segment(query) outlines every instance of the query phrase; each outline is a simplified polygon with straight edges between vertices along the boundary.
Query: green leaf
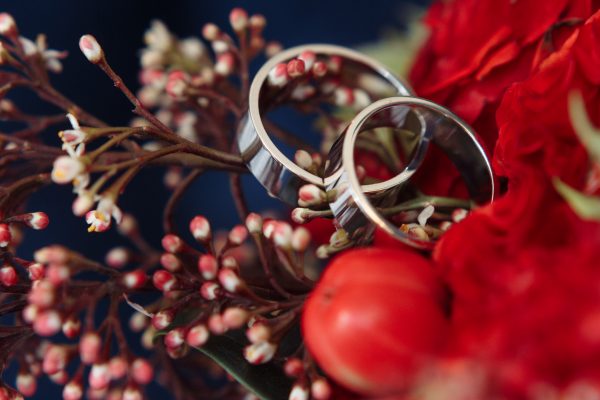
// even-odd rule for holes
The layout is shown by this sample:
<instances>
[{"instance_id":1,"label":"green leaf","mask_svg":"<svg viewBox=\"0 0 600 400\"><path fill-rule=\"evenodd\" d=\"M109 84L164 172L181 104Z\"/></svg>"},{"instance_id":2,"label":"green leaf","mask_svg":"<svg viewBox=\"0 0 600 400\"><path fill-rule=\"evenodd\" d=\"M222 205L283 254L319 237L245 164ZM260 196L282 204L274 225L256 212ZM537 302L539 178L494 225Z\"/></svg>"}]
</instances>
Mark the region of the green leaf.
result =
<instances>
[{"instance_id":1,"label":"green leaf","mask_svg":"<svg viewBox=\"0 0 600 400\"><path fill-rule=\"evenodd\" d=\"M198 349L200 351L211 358L221 366L239 382L262 399L267 400L284 400L288 399L292 382L284 373L282 368L272 363L268 363L263 365L252 365L246 361L243 355L243 350L246 345L230 335L223 335L219 336L212 336L207 343Z\"/></svg>"},{"instance_id":2,"label":"green leaf","mask_svg":"<svg viewBox=\"0 0 600 400\"><path fill-rule=\"evenodd\" d=\"M600 197L598 197L587 195L576 190L563 182L559 179L554 179L554 185L557 190L569 204L576 214L585 220L591 220L600 221Z\"/></svg>"},{"instance_id":3,"label":"green leaf","mask_svg":"<svg viewBox=\"0 0 600 400\"><path fill-rule=\"evenodd\" d=\"M583 98L579 92L572 92L569 97L569 109L571 122L576 133L592 159L596 162L600 163L600 130L594 127L588 116Z\"/></svg>"}]
</instances>

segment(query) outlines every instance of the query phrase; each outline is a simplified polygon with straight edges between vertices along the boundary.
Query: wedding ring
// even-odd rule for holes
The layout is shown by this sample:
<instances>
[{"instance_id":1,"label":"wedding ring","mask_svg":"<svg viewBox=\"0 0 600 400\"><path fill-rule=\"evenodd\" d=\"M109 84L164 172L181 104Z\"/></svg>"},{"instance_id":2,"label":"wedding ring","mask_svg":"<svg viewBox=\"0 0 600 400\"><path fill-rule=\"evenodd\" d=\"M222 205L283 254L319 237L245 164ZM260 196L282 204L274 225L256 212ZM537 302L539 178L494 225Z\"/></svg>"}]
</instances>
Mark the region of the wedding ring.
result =
<instances>
[{"instance_id":1,"label":"wedding ring","mask_svg":"<svg viewBox=\"0 0 600 400\"><path fill-rule=\"evenodd\" d=\"M333 57L341 61L343 66L338 80L348 87L361 89L368 93L373 100L391 96L410 96L414 93L408 84L394 75L378 62L355 51L339 46L320 44L314 44L295 47L282 52L269 59L257 73L251 85L249 95L249 109L242 121L238 130L237 142L240 153L250 171L265 188L271 196L276 197L291 205L297 205L299 187L308 183L324 188L331 180L311 173L300 167L287 157L283 153L274 143L269 134L262 119L269 106L268 101L285 89L269 83L269 75L279 64L288 62L297 58L308 51L316 54L316 60L329 61Z\"/></svg>"},{"instance_id":2,"label":"wedding ring","mask_svg":"<svg viewBox=\"0 0 600 400\"><path fill-rule=\"evenodd\" d=\"M358 113L330 152L330 171L335 171L327 187L327 191L334 191L336 198L330 205L338 225L347 232L349 239L360 245L368 243L372 238L375 227L379 227L388 234L402 242L420 249L431 249L435 242L416 238L404 232L382 215L382 208L393 206L397 201L398 195L414 171L412 166L407 168L404 173L378 185L377 190L365 191L356 173L355 148L357 138L361 132L377 127L403 127L406 123L409 115L418 116L425 132L420 134L423 142L430 141L441 149L459 171L473 201L480 204L492 201L494 197L494 178L489 161L475 134L467 124L447 109L430 101L415 97L394 97L378 100ZM410 162L419 166L423 153L417 153ZM420 145L418 150L428 148Z\"/></svg>"}]
</instances>

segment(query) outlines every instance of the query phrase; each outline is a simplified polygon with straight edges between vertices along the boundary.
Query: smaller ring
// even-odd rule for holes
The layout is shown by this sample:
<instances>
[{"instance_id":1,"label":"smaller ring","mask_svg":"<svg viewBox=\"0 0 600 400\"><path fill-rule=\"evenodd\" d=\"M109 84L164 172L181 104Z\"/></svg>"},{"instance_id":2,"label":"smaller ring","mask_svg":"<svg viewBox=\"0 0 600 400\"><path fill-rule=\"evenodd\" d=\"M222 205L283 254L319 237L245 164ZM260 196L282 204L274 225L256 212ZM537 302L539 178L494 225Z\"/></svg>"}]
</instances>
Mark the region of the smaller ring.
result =
<instances>
[{"instance_id":1,"label":"smaller ring","mask_svg":"<svg viewBox=\"0 0 600 400\"><path fill-rule=\"evenodd\" d=\"M299 187L308 183L322 187L326 186L328 180L304 170L283 154L272 141L262 120L262 113L269 104L265 104L265 91L269 90L266 83L270 72L279 64L287 62L296 58L306 51L312 52L319 58L334 56L342 58L343 62L353 67L359 72L371 77L371 85L375 80L379 84L384 83L390 95L411 96L413 92L409 85L389 71L380 63L356 51L339 46L320 44L313 44L295 47L279 53L267 61L257 73L251 84L249 96L249 110L238 128L237 143L241 155L250 171L267 190L271 196L276 197L293 206L297 205ZM361 85L358 80L351 83L355 85ZM364 90L370 91L364 82Z\"/></svg>"},{"instance_id":2,"label":"smaller ring","mask_svg":"<svg viewBox=\"0 0 600 400\"><path fill-rule=\"evenodd\" d=\"M359 244L367 244L372 238L375 227L379 227L388 234L402 242L417 248L431 250L436 241L421 240L408 235L382 216L376 207L388 207L393 205L406 180L392 188L388 185L383 185L384 189L373 193L366 193L356 174L356 165L354 159L354 150L358 133L381 124L370 120L380 113L390 111L390 115L406 114L407 109L413 110L424 118L427 131L421 140L430 140L448 156L460 173L473 200L480 204L492 201L494 197L495 183L491 166L485 151L472 130L464 121L442 106L425 99L414 97L393 97L380 100L367 107L355 116L346 130L342 140L341 151L332 152L330 161L334 170L341 164L341 172L336 175L336 179L327 186L328 191L335 190L336 198L330 205L338 225L347 232L349 238ZM392 121L402 121L402 119L391 118Z\"/></svg>"}]
</instances>

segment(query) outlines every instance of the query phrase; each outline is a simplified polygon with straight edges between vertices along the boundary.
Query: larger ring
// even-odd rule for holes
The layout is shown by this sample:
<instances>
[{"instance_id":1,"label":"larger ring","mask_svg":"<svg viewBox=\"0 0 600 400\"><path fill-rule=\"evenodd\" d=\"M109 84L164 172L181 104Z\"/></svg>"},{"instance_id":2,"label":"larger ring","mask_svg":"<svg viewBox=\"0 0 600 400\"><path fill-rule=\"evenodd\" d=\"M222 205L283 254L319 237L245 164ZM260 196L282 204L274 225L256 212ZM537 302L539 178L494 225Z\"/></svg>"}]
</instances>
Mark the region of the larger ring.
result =
<instances>
[{"instance_id":1,"label":"larger ring","mask_svg":"<svg viewBox=\"0 0 600 400\"><path fill-rule=\"evenodd\" d=\"M410 110L424 119L426 132L422 140L430 140L444 151L459 171L473 200L478 203L493 201L495 188L494 177L487 155L470 127L458 117L444 107L424 99L413 97L394 97L380 100L367 107L356 115L330 154L331 169L340 171L335 174L335 179L327 185L327 190L335 190L337 197L330 205L338 225L347 232L349 239L358 244L364 244L371 240L373 231L376 226L400 241L419 249L432 249L434 242L414 238L401 230L385 218L376 207L390 207L401 188L401 184L407 180L396 182L395 190L388 185L383 186L381 191L366 194L356 173L356 166L354 158L355 144L358 134L366 129L393 124L395 128L405 123L401 115L407 115ZM385 117L381 119L382 112Z\"/></svg>"},{"instance_id":2,"label":"larger ring","mask_svg":"<svg viewBox=\"0 0 600 400\"><path fill-rule=\"evenodd\" d=\"M412 90L408 84L390 72L382 65L376 61L355 51L339 46L320 44L314 44L295 47L282 52L269 59L257 73L251 85L249 95L249 111L242 121L238 130L237 142L240 153L251 172L266 189L270 195L278 198L291 205L297 205L298 191L299 187L306 183L314 184L320 187L325 187L331 180L311 173L301 168L282 153L272 141L262 121L261 113L264 100L261 96L266 89L266 83L269 74L278 64L290 61L306 51L313 51L318 58L336 56L342 58L346 67L350 67L377 80L389 84L391 90L389 95L398 95L409 96L413 94ZM352 82L353 86L361 82ZM364 89L370 91L368 87Z\"/></svg>"}]
</instances>

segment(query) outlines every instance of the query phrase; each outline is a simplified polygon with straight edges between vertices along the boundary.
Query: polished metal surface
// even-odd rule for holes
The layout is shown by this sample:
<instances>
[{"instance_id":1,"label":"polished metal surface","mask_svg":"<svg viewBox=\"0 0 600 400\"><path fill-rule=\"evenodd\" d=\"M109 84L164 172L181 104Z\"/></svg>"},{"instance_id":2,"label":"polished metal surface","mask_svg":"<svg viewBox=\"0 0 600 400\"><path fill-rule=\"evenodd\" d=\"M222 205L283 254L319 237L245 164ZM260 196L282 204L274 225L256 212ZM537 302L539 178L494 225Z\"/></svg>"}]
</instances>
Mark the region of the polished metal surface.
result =
<instances>
[{"instance_id":1,"label":"polished metal surface","mask_svg":"<svg viewBox=\"0 0 600 400\"><path fill-rule=\"evenodd\" d=\"M412 175L420 164L427 146L420 146L403 173L384 183L378 191L366 192L359 182L356 172L354 154L357 137L363 131L379 126L389 126L400 127L405 123L406 115L412 112L421 117L425 131L421 137L424 142L430 141L442 149L454 164L462 176L472 199L479 204L494 200L494 179L491 167L485 152L470 127L462 120L445 108L425 99L413 97L393 97L380 100L362 110L352 121L329 155L333 170L340 168L333 180L327 184L327 190L336 190L337 198L330 206L339 226L347 231L349 238L359 244L365 244L369 242L376 226L402 242L421 249L432 249L434 241L419 240L409 236L389 221L379 212L379 208L393 205L402 186ZM389 181L394 181L394 186L389 185Z\"/></svg>"},{"instance_id":2,"label":"polished metal surface","mask_svg":"<svg viewBox=\"0 0 600 400\"><path fill-rule=\"evenodd\" d=\"M365 77L369 84L362 79L355 79L351 82L346 83L349 87L361 88L372 94L370 87L365 87L375 82L379 85L389 86L389 92L379 98L391 95L409 96L413 94L412 90L408 84L392 74L382 65L376 61L355 51L339 46L320 44L312 44L292 48L282 52L269 59L257 73L250 87L249 102L249 111L239 126L237 140L239 150L250 171L267 190L269 194L282 200L291 205L297 205L297 193L300 186L309 183L322 187L326 186L331 180L313 174L301 168L283 154L272 141L262 121L263 116L269 106L268 99L277 89L268 87L267 80L269 72L278 64L289 61L297 57L304 51L311 51L316 53L317 59L324 57L337 56L342 57L345 67L349 67L353 72L349 77L358 78ZM367 192L377 188L366 188ZM402 176L396 180L403 180Z\"/></svg>"}]
</instances>

